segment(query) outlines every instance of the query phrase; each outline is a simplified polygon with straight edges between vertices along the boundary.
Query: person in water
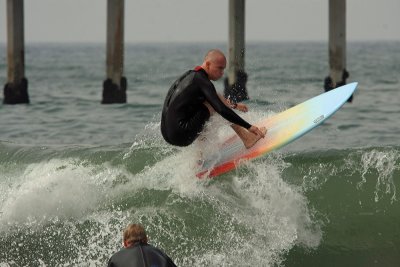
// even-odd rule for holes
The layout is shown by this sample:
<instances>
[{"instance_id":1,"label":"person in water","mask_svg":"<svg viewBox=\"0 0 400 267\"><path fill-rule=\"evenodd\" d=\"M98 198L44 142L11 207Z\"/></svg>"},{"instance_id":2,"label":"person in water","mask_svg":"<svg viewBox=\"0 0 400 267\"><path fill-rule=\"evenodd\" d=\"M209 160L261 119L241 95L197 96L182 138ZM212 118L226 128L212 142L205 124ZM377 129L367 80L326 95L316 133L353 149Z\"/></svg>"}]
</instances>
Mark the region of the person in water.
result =
<instances>
[{"instance_id":1,"label":"person in water","mask_svg":"<svg viewBox=\"0 0 400 267\"><path fill-rule=\"evenodd\" d=\"M220 94L218 94L212 82L218 80L223 76L226 65L226 57L219 49L213 49L208 51L201 66L197 66L192 70L187 71L173 83L167 94L162 111L161 124L161 132L164 139L170 144L178 146L188 146L196 139L203 130L206 121L216 112L231 123L231 126L243 142L246 148L252 147L260 138L264 138L266 131L265 127L259 128L250 124L233 111L232 109L236 109L243 112L248 112L248 107L242 103L233 103L225 98Z\"/></svg>"},{"instance_id":2,"label":"person in water","mask_svg":"<svg viewBox=\"0 0 400 267\"><path fill-rule=\"evenodd\" d=\"M123 244L124 248L117 252L109 259L108 263L108 267L176 267L173 261L163 252L159 249L148 244L148 240L147 235L142 225L138 224L129 224L125 230L123 234Z\"/></svg>"}]
</instances>

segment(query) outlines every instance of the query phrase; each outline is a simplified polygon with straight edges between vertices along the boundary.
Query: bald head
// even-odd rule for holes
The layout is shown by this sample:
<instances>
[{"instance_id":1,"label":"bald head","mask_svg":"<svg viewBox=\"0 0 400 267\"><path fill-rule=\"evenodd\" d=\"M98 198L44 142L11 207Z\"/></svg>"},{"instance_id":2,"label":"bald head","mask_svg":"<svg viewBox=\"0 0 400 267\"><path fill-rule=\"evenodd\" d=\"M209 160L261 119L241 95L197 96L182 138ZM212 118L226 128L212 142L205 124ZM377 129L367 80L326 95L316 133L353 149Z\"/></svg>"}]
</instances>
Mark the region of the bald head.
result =
<instances>
[{"instance_id":1,"label":"bald head","mask_svg":"<svg viewBox=\"0 0 400 267\"><path fill-rule=\"evenodd\" d=\"M206 71L208 75L210 80L217 80L223 76L224 70L226 66L226 58L224 54L221 50L215 49L210 49L206 54L203 61L202 68Z\"/></svg>"},{"instance_id":2,"label":"bald head","mask_svg":"<svg viewBox=\"0 0 400 267\"><path fill-rule=\"evenodd\" d=\"M224 53L221 50L217 49L210 49L206 54L204 58L204 61L211 61L222 60L220 59L226 60Z\"/></svg>"}]
</instances>

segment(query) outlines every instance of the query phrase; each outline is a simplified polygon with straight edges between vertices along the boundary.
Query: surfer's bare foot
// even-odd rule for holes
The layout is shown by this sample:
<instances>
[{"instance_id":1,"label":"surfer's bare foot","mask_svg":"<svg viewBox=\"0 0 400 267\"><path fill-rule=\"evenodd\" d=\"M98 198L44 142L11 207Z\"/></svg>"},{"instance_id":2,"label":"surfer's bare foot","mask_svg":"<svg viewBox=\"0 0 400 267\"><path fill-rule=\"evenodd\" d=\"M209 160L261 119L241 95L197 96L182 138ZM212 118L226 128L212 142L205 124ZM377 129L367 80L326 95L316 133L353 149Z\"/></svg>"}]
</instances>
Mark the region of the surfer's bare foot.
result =
<instances>
[{"instance_id":1,"label":"surfer's bare foot","mask_svg":"<svg viewBox=\"0 0 400 267\"><path fill-rule=\"evenodd\" d=\"M246 148L248 149L254 146L257 142L258 141L262 138L262 136L255 134L251 132L248 132L248 133L242 140ZM263 134L265 135L267 131L266 127L261 127L260 129Z\"/></svg>"}]
</instances>

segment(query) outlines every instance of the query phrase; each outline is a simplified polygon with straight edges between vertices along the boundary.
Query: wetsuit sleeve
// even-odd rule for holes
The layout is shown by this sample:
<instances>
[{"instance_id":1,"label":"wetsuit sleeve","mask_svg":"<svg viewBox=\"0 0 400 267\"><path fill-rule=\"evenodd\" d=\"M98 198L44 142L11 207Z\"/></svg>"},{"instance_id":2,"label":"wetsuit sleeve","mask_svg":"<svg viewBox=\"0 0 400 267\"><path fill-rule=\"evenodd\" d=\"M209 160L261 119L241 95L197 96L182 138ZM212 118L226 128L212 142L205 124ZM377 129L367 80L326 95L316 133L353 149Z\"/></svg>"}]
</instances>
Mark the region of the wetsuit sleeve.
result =
<instances>
[{"instance_id":1,"label":"wetsuit sleeve","mask_svg":"<svg viewBox=\"0 0 400 267\"><path fill-rule=\"evenodd\" d=\"M112 261L112 258L110 258L108 262L107 267L114 267L114 265Z\"/></svg>"},{"instance_id":2,"label":"wetsuit sleeve","mask_svg":"<svg viewBox=\"0 0 400 267\"><path fill-rule=\"evenodd\" d=\"M169 258L167 259L168 267L177 267L173 261Z\"/></svg>"},{"instance_id":3,"label":"wetsuit sleeve","mask_svg":"<svg viewBox=\"0 0 400 267\"><path fill-rule=\"evenodd\" d=\"M201 87L200 87L206 99L214 109L214 110L227 120L234 124L236 124L248 129L252 126L251 125L243 119L232 110L225 105L221 100L218 95L214 86L211 84L212 87L203 83Z\"/></svg>"}]
</instances>

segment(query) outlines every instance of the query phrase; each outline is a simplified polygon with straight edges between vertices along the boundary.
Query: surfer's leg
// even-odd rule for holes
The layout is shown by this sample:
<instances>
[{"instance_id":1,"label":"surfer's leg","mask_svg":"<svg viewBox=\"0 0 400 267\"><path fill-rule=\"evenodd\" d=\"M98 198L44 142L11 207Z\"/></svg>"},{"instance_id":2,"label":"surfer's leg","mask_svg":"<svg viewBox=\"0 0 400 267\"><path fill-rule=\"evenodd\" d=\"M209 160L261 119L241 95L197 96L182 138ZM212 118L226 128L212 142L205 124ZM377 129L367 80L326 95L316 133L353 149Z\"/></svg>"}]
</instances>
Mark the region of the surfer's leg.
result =
<instances>
[{"instance_id":1,"label":"surfer's leg","mask_svg":"<svg viewBox=\"0 0 400 267\"><path fill-rule=\"evenodd\" d=\"M262 137L251 132L250 132L246 129L238 125L232 124L231 126L232 128L237 134L240 138L244 144L246 148L250 148L256 144L258 140L260 140ZM260 129L264 134L268 131L267 130L265 127L261 127Z\"/></svg>"},{"instance_id":2,"label":"surfer's leg","mask_svg":"<svg viewBox=\"0 0 400 267\"><path fill-rule=\"evenodd\" d=\"M232 124L231 126L240 138L244 144L246 148L250 148L255 145L255 144L258 140L262 138L261 136L257 135L238 125ZM207 107L211 115L215 113L215 111L208 102L204 102L203 104ZM264 126L259 129L265 134L267 130Z\"/></svg>"},{"instance_id":3,"label":"surfer's leg","mask_svg":"<svg viewBox=\"0 0 400 267\"><path fill-rule=\"evenodd\" d=\"M215 111L211 105L206 101L202 103L204 104L202 105L206 106L209 112L210 116L214 114L215 112Z\"/></svg>"},{"instance_id":4,"label":"surfer's leg","mask_svg":"<svg viewBox=\"0 0 400 267\"><path fill-rule=\"evenodd\" d=\"M199 134L197 139L194 142L195 148L197 155L197 161L198 165L202 165L202 162L204 162L203 151L206 146L207 146L208 142L207 138L206 129L202 129L204 130Z\"/></svg>"}]
</instances>

